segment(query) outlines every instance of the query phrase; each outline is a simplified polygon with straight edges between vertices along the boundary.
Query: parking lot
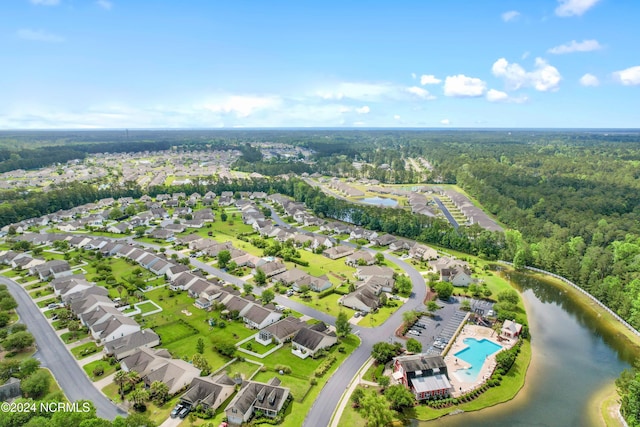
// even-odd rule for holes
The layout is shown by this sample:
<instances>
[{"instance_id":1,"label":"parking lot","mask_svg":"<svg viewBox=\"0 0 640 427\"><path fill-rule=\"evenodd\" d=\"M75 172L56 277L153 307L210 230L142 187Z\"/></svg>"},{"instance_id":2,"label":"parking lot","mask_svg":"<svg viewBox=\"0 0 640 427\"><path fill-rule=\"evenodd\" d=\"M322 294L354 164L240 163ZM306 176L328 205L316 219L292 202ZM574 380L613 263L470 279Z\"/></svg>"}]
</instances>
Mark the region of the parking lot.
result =
<instances>
[{"instance_id":1,"label":"parking lot","mask_svg":"<svg viewBox=\"0 0 640 427\"><path fill-rule=\"evenodd\" d=\"M423 352L430 354L441 354L442 351L451 340L459 326L464 322L468 312L460 310L460 305L464 299L468 299L471 304L471 311L480 314L484 314L493 307L493 303L485 301L481 301L463 297L453 297L448 301L437 301L442 307L434 313L433 317L427 315L421 316L418 320L407 332L406 337L415 339L422 343Z\"/></svg>"}]
</instances>

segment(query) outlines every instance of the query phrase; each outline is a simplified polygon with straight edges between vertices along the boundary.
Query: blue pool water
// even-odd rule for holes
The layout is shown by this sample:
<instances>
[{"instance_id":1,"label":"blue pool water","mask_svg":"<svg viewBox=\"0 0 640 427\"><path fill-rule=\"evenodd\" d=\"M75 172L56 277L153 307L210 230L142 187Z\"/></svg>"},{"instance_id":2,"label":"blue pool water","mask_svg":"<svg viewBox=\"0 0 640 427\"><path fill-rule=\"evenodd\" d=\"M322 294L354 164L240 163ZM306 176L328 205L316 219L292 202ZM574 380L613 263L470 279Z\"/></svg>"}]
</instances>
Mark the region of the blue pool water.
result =
<instances>
[{"instance_id":1,"label":"blue pool water","mask_svg":"<svg viewBox=\"0 0 640 427\"><path fill-rule=\"evenodd\" d=\"M487 357L488 356L493 354L500 350L503 347L486 339L478 340L474 338L465 338L463 342L468 347L454 354L455 357L464 361L471 365L469 369L459 369L454 372L458 379L465 382L472 382L476 381L478 375Z\"/></svg>"},{"instance_id":2,"label":"blue pool water","mask_svg":"<svg viewBox=\"0 0 640 427\"><path fill-rule=\"evenodd\" d=\"M398 205L398 202L394 199L378 197L377 196L375 197L370 197L361 199L362 202L369 204L387 206L394 207Z\"/></svg>"}]
</instances>

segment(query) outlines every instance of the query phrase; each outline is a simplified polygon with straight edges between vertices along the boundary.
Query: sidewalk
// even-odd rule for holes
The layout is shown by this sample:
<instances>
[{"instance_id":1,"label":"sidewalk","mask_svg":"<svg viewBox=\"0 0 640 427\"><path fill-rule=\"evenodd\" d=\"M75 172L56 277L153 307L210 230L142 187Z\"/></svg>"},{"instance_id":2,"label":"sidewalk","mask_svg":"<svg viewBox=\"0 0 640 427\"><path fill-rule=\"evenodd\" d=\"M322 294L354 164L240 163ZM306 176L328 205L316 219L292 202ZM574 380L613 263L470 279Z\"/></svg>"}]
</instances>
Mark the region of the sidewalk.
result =
<instances>
[{"instance_id":1,"label":"sidewalk","mask_svg":"<svg viewBox=\"0 0 640 427\"><path fill-rule=\"evenodd\" d=\"M370 357L360 369L356 375L352 380L348 387L343 394L338 406L334 412L330 426L331 427L339 427L339 423L343 412L346 406L350 401L350 397L352 393L358 385L362 383L377 386L377 384L369 381L363 381L362 377L373 363L374 363L374 359Z\"/></svg>"}]
</instances>

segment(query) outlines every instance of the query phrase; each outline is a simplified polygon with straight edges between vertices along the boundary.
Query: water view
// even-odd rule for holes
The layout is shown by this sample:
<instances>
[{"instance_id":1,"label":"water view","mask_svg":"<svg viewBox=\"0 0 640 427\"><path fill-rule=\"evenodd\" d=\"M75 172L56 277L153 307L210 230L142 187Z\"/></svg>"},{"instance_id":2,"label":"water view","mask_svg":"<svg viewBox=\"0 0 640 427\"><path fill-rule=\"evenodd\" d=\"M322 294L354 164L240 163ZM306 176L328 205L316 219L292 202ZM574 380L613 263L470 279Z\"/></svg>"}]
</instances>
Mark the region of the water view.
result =
<instances>
[{"instance_id":1,"label":"water view","mask_svg":"<svg viewBox=\"0 0 640 427\"><path fill-rule=\"evenodd\" d=\"M534 356L528 371L526 385L513 401L477 412L444 417L436 421L416 423L421 426L437 425L442 426L596 426L598 421L589 419L588 406L593 395L602 388L613 383L623 370L630 367L637 355L625 338L621 338L601 324L595 312L586 310L560 289L529 276L517 274L510 278L521 292L527 306Z\"/></svg>"},{"instance_id":2,"label":"water view","mask_svg":"<svg viewBox=\"0 0 640 427\"><path fill-rule=\"evenodd\" d=\"M454 354L455 357L464 361L471 365L469 368L456 370L454 373L460 381L469 382L475 382L480 371L487 357L500 350L503 347L487 339L478 340L474 338L467 338L462 342L469 347L467 347Z\"/></svg>"},{"instance_id":3,"label":"water view","mask_svg":"<svg viewBox=\"0 0 640 427\"><path fill-rule=\"evenodd\" d=\"M398 203L396 200L388 198L384 198L376 196L377 197L370 197L361 199L360 201L369 204L376 205L380 205L390 207L394 207L398 205Z\"/></svg>"}]
</instances>

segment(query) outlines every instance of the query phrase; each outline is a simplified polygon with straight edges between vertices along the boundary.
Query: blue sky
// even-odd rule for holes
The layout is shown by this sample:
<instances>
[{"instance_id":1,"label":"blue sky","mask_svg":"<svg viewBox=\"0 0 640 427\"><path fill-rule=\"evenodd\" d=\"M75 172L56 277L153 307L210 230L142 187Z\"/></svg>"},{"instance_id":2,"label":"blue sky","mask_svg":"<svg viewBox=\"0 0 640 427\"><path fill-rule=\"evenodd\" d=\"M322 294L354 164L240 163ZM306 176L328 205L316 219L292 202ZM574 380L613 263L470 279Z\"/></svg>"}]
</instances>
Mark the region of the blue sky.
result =
<instances>
[{"instance_id":1,"label":"blue sky","mask_svg":"<svg viewBox=\"0 0 640 427\"><path fill-rule=\"evenodd\" d=\"M0 72L0 129L67 128L372 127L640 127L640 0L516 0L324 1L72 0L3 0L0 15L0 50L4 55Z\"/></svg>"}]
</instances>

